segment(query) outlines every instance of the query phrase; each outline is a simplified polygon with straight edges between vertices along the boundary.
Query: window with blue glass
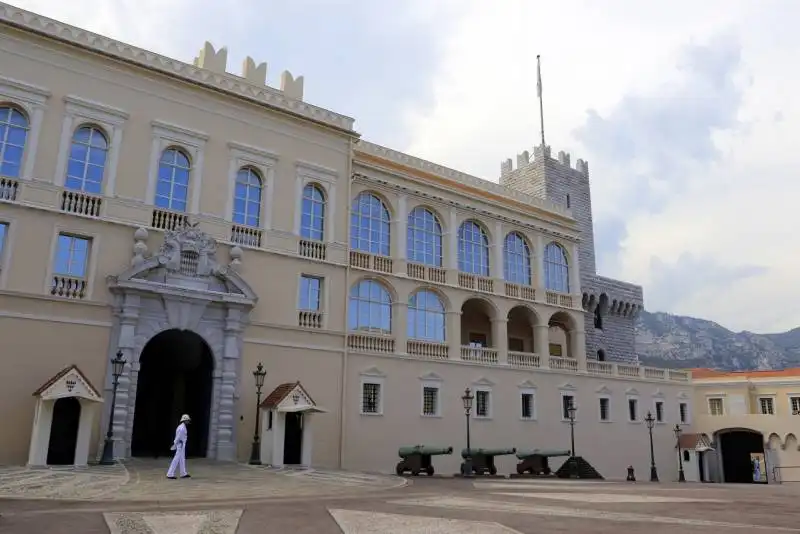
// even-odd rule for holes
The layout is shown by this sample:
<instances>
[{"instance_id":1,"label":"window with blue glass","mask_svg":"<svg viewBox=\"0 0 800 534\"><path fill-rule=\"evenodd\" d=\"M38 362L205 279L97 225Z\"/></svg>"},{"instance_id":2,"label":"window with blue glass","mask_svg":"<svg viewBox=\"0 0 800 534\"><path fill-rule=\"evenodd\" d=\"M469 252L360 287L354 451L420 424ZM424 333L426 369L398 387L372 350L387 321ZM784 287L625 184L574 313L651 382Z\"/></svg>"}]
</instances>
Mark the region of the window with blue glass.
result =
<instances>
[{"instance_id":1,"label":"window with blue glass","mask_svg":"<svg viewBox=\"0 0 800 534\"><path fill-rule=\"evenodd\" d=\"M0 175L15 178L20 176L25 145L29 128L29 123L27 117L15 107L3 106L0 109Z\"/></svg>"},{"instance_id":2,"label":"window with blue glass","mask_svg":"<svg viewBox=\"0 0 800 534\"><path fill-rule=\"evenodd\" d=\"M392 303L390 293L384 285L375 280L363 280L351 288L350 296L348 325L351 331L366 331L387 334L391 332Z\"/></svg>"},{"instance_id":3,"label":"window with blue glass","mask_svg":"<svg viewBox=\"0 0 800 534\"><path fill-rule=\"evenodd\" d=\"M302 275L300 279L299 297L298 308L305 311L321 311L321 305L322 279L314 276Z\"/></svg>"},{"instance_id":4,"label":"window with blue glass","mask_svg":"<svg viewBox=\"0 0 800 534\"><path fill-rule=\"evenodd\" d=\"M506 237L504 243L504 279L509 282L524 285L531 285L531 258L530 249L524 237L520 234L516 232L511 232Z\"/></svg>"},{"instance_id":5,"label":"window with blue glass","mask_svg":"<svg viewBox=\"0 0 800 534\"><path fill-rule=\"evenodd\" d=\"M474 221L465 221L460 227L458 233L458 254L459 270L462 272L484 276L489 276L489 253L488 238L482 227Z\"/></svg>"},{"instance_id":6,"label":"window with blue glass","mask_svg":"<svg viewBox=\"0 0 800 534\"><path fill-rule=\"evenodd\" d=\"M58 237L53 273L57 275L68 276L76 278L85 278L87 269L91 241L87 238L69 234L61 233Z\"/></svg>"},{"instance_id":7,"label":"window with blue glass","mask_svg":"<svg viewBox=\"0 0 800 534\"><path fill-rule=\"evenodd\" d=\"M390 217L389 212L382 200L372 193L360 193L353 202L351 213L351 248L372 254L386 256L390 256Z\"/></svg>"},{"instance_id":8,"label":"window with blue glass","mask_svg":"<svg viewBox=\"0 0 800 534\"><path fill-rule=\"evenodd\" d=\"M407 224L407 251L408 261L438 267L442 267L442 229L437 217L431 210L423 207L416 207L409 213Z\"/></svg>"},{"instance_id":9,"label":"window with blue glass","mask_svg":"<svg viewBox=\"0 0 800 534\"><path fill-rule=\"evenodd\" d=\"M259 172L251 167L243 167L238 171L235 185L233 215L233 223L254 227L259 227L260 223L261 206L263 182Z\"/></svg>"},{"instance_id":10,"label":"window with blue glass","mask_svg":"<svg viewBox=\"0 0 800 534\"><path fill-rule=\"evenodd\" d=\"M157 186L155 200L155 206L181 212L186 212L191 165L190 160L184 151L177 148L169 148L163 152L159 162Z\"/></svg>"},{"instance_id":11,"label":"window with blue glass","mask_svg":"<svg viewBox=\"0 0 800 534\"><path fill-rule=\"evenodd\" d=\"M93 126L82 126L75 131L72 139L65 181L65 188L93 194L102 194L102 185L108 151L108 142L104 133L99 129Z\"/></svg>"},{"instance_id":12,"label":"window with blue glass","mask_svg":"<svg viewBox=\"0 0 800 534\"><path fill-rule=\"evenodd\" d=\"M422 290L415 293L409 298L408 311L408 338L428 341L445 342L445 307L438 295L434 292L429 290Z\"/></svg>"},{"instance_id":13,"label":"window with blue glass","mask_svg":"<svg viewBox=\"0 0 800 534\"><path fill-rule=\"evenodd\" d=\"M0 222L0 262L2 262L4 258L5 247L6 237L8 233L8 224ZM2 263L0 263L0 268L2 267Z\"/></svg>"},{"instance_id":14,"label":"window with blue glass","mask_svg":"<svg viewBox=\"0 0 800 534\"><path fill-rule=\"evenodd\" d=\"M301 237L305 239L321 241L324 239L326 203L325 195L319 186L315 184L309 184L304 187L303 192L301 211Z\"/></svg>"},{"instance_id":15,"label":"window with blue glass","mask_svg":"<svg viewBox=\"0 0 800 534\"><path fill-rule=\"evenodd\" d=\"M565 293L569 293L569 269L566 252L562 246L555 242L551 242L545 247L544 254L544 268L545 288L549 290Z\"/></svg>"}]
</instances>

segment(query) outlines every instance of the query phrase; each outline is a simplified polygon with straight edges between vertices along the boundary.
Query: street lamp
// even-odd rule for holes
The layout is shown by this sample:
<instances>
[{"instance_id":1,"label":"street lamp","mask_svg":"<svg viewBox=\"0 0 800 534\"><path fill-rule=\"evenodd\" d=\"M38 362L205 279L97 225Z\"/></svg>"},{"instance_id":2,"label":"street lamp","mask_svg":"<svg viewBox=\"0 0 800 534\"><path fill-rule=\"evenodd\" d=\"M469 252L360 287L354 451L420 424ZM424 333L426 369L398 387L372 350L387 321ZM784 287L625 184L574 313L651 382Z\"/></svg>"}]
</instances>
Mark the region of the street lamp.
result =
<instances>
[{"instance_id":1,"label":"street lamp","mask_svg":"<svg viewBox=\"0 0 800 534\"><path fill-rule=\"evenodd\" d=\"M472 474L472 459L471 452L470 429L470 415L473 403L474 396L469 388L466 388L464 394L461 398L462 400L466 418L466 438L467 452L466 457L461 465L462 473L463 476L468 476Z\"/></svg>"},{"instance_id":2,"label":"street lamp","mask_svg":"<svg viewBox=\"0 0 800 534\"><path fill-rule=\"evenodd\" d=\"M679 482L686 482L685 476L683 468L682 457L682 453L680 443L680 437L682 430L679 424L676 424L673 430L675 434L677 443L677 447L679 463Z\"/></svg>"},{"instance_id":3,"label":"street lamp","mask_svg":"<svg viewBox=\"0 0 800 534\"><path fill-rule=\"evenodd\" d=\"M254 434L249 465L261 465L260 452L260 444L259 427L261 395L265 379L267 373L261 362L259 362L256 369L253 373L255 381L257 401L256 404L256 412L254 430Z\"/></svg>"},{"instance_id":4,"label":"street lamp","mask_svg":"<svg viewBox=\"0 0 800 534\"><path fill-rule=\"evenodd\" d=\"M119 379L123 372L126 361L122 351L118 349L115 358L111 358L113 383L112 388L112 398L110 407L107 431L102 454L99 465L114 465L113 442L113 422Z\"/></svg>"},{"instance_id":5,"label":"street lamp","mask_svg":"<svg viewBox=\"0 0 800 534\"><path fill-rule=\"evenodd\" d=\"M651 412L648 411L644 420L647 426L649 432L650 452L651 465L650 472L650 482L659 482L654 456L653 433L653 429L656 421Z\"/></svg>"},{"instance_id":6,"label":"street lamp","mask_svg":"<svg viewBox=\"0 0 800 534\"><path fill-rule=\"evenodd\" d=\"M567 408L568 417L571 431L571 456L575 458L575 437L574 432L576 409L574 403L570 402Z\"/></svg>"}]
</instances>

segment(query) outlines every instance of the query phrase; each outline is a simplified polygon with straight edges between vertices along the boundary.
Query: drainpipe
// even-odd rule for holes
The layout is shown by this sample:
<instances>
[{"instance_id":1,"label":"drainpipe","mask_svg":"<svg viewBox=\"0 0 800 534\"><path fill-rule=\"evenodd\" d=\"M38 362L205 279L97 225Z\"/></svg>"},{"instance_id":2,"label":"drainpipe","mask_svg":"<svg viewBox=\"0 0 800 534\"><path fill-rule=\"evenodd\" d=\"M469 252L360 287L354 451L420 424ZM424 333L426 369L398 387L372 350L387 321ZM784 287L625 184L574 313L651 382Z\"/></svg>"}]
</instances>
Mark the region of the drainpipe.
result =
<instances>
[{"instance_id":1,"label":"drainpipe","mask_svg":"<svg viewBox=\"0 0 800 534\"><path fill-rule=\"evenodd\" d=\"M351 268L349 262L350 245L349 240L349 226L352 194L354 146L355 141L352 137L349 142L349 153L346 170L347 174L347 203L345 227L346 231L346 252L344 310L344 328L342 362L340 382L340 427L338 468L343 470L344 464L346 441L345 435L346 421L346 403L348 360L349 345L348 341L349 293Z\"/></svg>"}]
</instances>

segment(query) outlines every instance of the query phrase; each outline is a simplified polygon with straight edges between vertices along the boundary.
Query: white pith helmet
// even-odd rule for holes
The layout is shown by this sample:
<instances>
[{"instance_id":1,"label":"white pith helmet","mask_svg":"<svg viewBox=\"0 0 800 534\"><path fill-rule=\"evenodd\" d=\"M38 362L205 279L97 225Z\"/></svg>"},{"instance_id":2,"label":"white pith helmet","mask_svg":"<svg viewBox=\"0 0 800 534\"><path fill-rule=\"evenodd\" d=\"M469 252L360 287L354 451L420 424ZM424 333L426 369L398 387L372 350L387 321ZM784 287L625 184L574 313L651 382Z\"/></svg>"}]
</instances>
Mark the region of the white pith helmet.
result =
<instances>
[{"instance_id":1,"label":"white pith helmet","mask_svg":"<svg viewBox=\"0 0 800 534\"><path fill-rule=\"evenodd\" d=\"M180 419L180 423L188 422L192 420L191 419L189 415L185 414L183 415L182 415Z\"/></svg>"}]
</instances>

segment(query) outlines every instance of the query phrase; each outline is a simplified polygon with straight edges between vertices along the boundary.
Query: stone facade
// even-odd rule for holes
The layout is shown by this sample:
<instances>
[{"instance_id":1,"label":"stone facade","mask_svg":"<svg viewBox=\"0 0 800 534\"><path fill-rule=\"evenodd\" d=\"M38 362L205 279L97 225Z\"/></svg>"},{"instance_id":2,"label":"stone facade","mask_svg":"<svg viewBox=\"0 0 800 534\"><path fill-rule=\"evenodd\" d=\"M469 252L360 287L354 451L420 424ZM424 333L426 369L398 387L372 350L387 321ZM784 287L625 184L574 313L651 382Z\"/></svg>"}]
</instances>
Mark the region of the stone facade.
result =
<instances>
[{"instance_id":1,"label":"stone facade","mask_svg":"<svg viewBox=\"0 0 800 534\"><path fill-rule=\"evenodd\" d=\"M287 76L281 90L263 85L263 67L250 60L242 77L227 72L224 51L206 44L193 64L169 59L0 3L0 110L24 126L24 145L19 164L0 177L0 338L4 339L0 392L5 418L0 434L0 463L25 463L37 401L30 393L72 364L102 391L104 413L92 428L91 457L98 458L110 414L117 459L134 455L137 420L146 428L164 411L153 391L167 391L171 410L194 409L195 430L207 424L207 442L195 450L213 459L242 461L249 458L260 396L283 384L300 383L312 402L277 406L272 423L266 413L263 432L271 432L271 463L286 462L288 449L305 465L393 472L399 447L420 443L461 449L465 415L461 397L469 387L477 399L471 421L475 447L564 448L571 434L564 403L577 405L576 439L586 458L606 476L620 476L631 463L645 470L649 460L644 414L658 407L655 454L666 462L674 453L671 424L685 424L692 382L689 373L623 363L628 325L640 304L642 295L594 275L587 166L582 161L572 170L565 159L523 166L530 178L495 183L359 139L350 119L302 101L303 78ZM80 154L80 129L91 129L108 151L90 189ZM542 250L551 242L566 252L562 273L569 287L546 286ZM592 312L598 305L605 315L603 346L613 361L597 362ZM179 360L194 344L203 345L203 374L193 375ZM112 357L119 350L126 359L112 415ZM168 446L175 424L172 412L147 438ZM147 346L163 335L183 341L151 353ZM507 256L504 244L511 235L529 255ZM440 460L442 472L456 472L461 459L456 455ZM173 381L145 388L146 378L162 372ZM508 278L505 265L523 265L524 277ZM261 363L267 373L258 392L253 372ZM187 382L209 393L200 400L190 398ZM515 466L511 455L497 464L506 473ZM565 207L568 186L574 203L584 212ZM466 246L473 250L472 265L463 266ZM619 447L591 447L614 441Z\"/></svg>"},{"instance_id":2,"label":"stone facade","mask_svg":"<svg viewBox=\"0 0 800 534\"><path fill-rule=\"evenodd\" d=\"M580 159L572 167L570 154L560 151L557 159L551 158L550 146L536 146L532 158L528 150L518 155L515 169L510 158L501 164L500 184L548 200L566 207L577 222L581 232L579 251L580 278L583 295L582 301L585 312L587 358L633 363L638 362L634 344L634 322L637 312L643 308L643 298L641 286L600 276L596 272L594 233L588 163ZM601 318L596 324L595 316L599 314Z\"/></svg>"}]
</instances>

